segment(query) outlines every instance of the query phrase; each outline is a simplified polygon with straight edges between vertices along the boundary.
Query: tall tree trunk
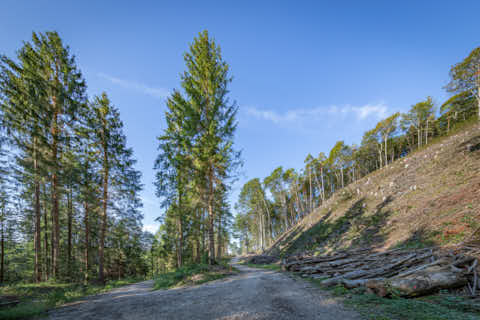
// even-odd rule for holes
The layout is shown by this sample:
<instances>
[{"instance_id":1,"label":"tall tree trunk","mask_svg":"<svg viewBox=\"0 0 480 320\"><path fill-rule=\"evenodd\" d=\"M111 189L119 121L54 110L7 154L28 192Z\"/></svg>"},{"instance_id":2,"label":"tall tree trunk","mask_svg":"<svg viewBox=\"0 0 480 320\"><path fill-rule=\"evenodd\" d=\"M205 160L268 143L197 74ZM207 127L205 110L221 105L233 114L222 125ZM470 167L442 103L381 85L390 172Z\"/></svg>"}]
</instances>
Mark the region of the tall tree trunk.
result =
<instances>
[{"instance_id":1,"label":"tall tree trunk","mask_svg":"<svg viewBox=\"0 0 480 320\"><path fill-rule=\"evenodd\" d=\"M385 164L387 167L388 163L388 156L387 147L388 133L385 137L384 141L385 145L385 151L384 149L385 157Z\"/></svg>"},{"instance_id":2,"label":"tall tree trunk","mask_svg":"<svg viewBox=\"0 0 480 320\"><path fill-rule=\"evenodd\" d=\"M324 202L325 200L325 193L324 180L323 167L322 165L321 171L321 175L322 191L322 198Z\"/></svg>"},{"instance_id":3,"label":"tall tree trunk","mask_svg":"<svg viewBox=\"0 0 480 320\"><path fill-rule=\"evenodd\" d=\"M89 273L89 234L90 230L89 225L89 205L87 199L85 199L84 202L84 207L85 213L84 211L85 238L84 259L84 282L88 284L89 277L88 279Z\"/></svg>"},{"instance_id":4,"label":"tall tree trunk","mask_svg":"<svg viewBox=\"0 0 480 320\"><path fill-rule=\"evenodd\" d=\"M104 165L103 188L103 206L101 216L101 224L99 250L99 283L105 283L104 268L104 253L105 241L107 225L107 215L108 195L109 173L108 152L106 143L104 140L103 147L104 151L103 158Z\"/></svg>"},{"instance_id":5,"label":"tall tree trunk","mask_svg":"<svg viewBox=\"0 0 480 320\"><path fill-rule=\"evenodd\" d=\"M202 242L201 240L202 248L202 253L208 252L207 251L207 243L206 245L207 239L207 235L206 224L209 220L207 207L206 209L205 207L202 213L202 219L204 222L202 225Z\"/></svg>"},{"instance_id":6,"label":"tall tree trunk","mask_svg":"<svg viewBox=\"0 0 480 320\"><path fill-rule=\"evenodd\" d=\"M50 216L51 220L51 224L50 237L51 238L50 243L50 274L53 278L54 276L53 266L54 248L55 235L54 228L54 220L53 213L51 213Z\"/></svg>"},{"instance_id":7,"label":"tall tree trunk","mask_svg":"<svg viewBox=\"0 0 480 320\"><path fill-rule=\"evenodd\" d=\"M292 182L294 183L294 188L298 204L299 208L299 210L301 210L302 214L305 210L305 207L304 209L303 204L299 196L298 188L297 183L296 181Z\"/></svg>"},{"instance_id":8,"label":"tall tree trunk","mask_svg":"<svg viewBox=\"0 0 480 320\"><path fill-rule=\"evenodd\" d=\"M282 198L284 212L285 222L285 231L288 230L289 226L288 215L288 211L287 196L283 191Z\"/></svg>"},{"instance_id":9,"label":"tall tree trunk","mask_svg":"<svg viewBox=\"0 0 480 320\"><path fill-rule=\"evenodd\" d=\"M478 65L477 68L477 95L478 113L478 121L480 121L480 65Z\"/></svg>"},{"instance_id":10,"label":"tall tree trunk","mask_svg":"<svg viewBox=\"0 0 480 320\"><path fill-rule=\"evenodd\" d=\"M262 198L264 206L266 210L267 224L269 233L267 238L267 242L266 245L269 246L270 244L270 240L272 237L271 228L270 216L270 212L267 203L265 199L262 194Z\"/></svg>"},{"instance_id":11,"label":"tall tree trunk","mask_svg":"<svg viewBox=\"0 0 480 320\"><path fill-rule=\"evenodd\" d=\"M217 232L217 252L216 257L219 259L221 259L222 251L222 237L221 220L221 215L220 213L219 218Z\"/></svg>"},{"instance_id":12,"label":"tall tree trunk","mask_svg":"<svg viewBox=\"0 0 480 320\"><path fill-rule=\"evenodd\" d=\"M310 198L309 196L310 204L310 212L314 211L313 210L313 194L312 183L311 166L309 169L309 188Z\"/></svg>"},{"instance_id":13,"label":"tall tree trunk","mask_svg":"<svg viewBox=\"0 0 480 320\"><path fill-rule=\"evenodd\" d=\"M382 144L380 141L379 157L379 165L381 169L383 166L383 149Z\"/></svg>"},{"instance_id":14,"label":"tall tree trunk","mask_svg":"<svg viewBox=\"0 0 480 320\"><path fill-rule=\"evenodd\" d=\"M44 255L44 268L45 280L48 280L50 276L50 262L49 255L48 234L48 217L47 202L45 198L46 192L45 184L43 184L44 204L44 235L44 248L45 246Z\"/></svg>"},{"instance_id":15,"label":"tall tree trunk","mask_svg":"<svg viewBox=\"0 0 480 320\"><path fill-rule=\"evenodd\" d=\"M429 124L429 120L427 118L426 126L425 139L425 143L427 146L428 142L428 138Z\"/></svg>"},{"instance_id":16,"label":"tall tree trunk","mask_svg":"<svg viewBox=\"0 0 480 320\"><path fill-rule=\"evenodd\" d=\"M37 151L36 141L35 137L33 142L34 164L34 203L35 219L35 237L34 235L35 243L35 263L34 267L35 279L36 282L40 282L42 277L40 265L41 261L41 221L40 198L40 184L38 178L38 164Z\"/></svg>"},{"instance_id":17,"label":"tall tree trunk","mask_svg":"<svg viewBox=\"0 0 480 320\"><path fill-rule=\"evenodd\" d=\"M421 131L420 124L417 130L418 135L418 139L417 144L418 142L418 148L422 147L421 146L422 139L421 135Z\"/></svg>"},{"instance_id":18,"label":"tall tree trunk","mask_svg":"<svg viewBox=\"0 0 480 320\"><path fill-rule=\"evenodd\" d=\"M53 241L52 245L53 251L53 265L52 269L54 277L58 277L59 265L59 254L60 250L59 246L60 242L59 239L60 235L59 218L59 211L58 188L58 137L59 133L58 122L58 111L55 111L54 116L52 128L52 164L53 168L52 181L52 208L53 230ZM53 102L54 110L57 108L56 103L56 98L54 95Z\"/></svg>"},{"instance_id":19,"label":"tall tree trunk","mask_svg":"<svg viewBox=\"0 0 480 320\"><path fill-rule=\"evenodd\" d=\"M342 188L344 188L344 177L343 166L341 166L340 170L341 168L341 178Z\"/></svg>"},{"instance_id":20,"label":"tall tree trunk","mask_svg":"<svg viewBox=\"0 0 480 320\"><path fill-rule=\"evenodd\" d=\"M209 180L209 184L208 207L208 212L209 216L208 227L209 249L209 264L212 265L216 263L215 256L215 251L214 230L214 226L215 216L213 206L214 198L213 175L213 168L211 168L208 176Z\"/></svg>"},{"instance_id":21,"label":"tall tree trunk","mask_svg":"<svg viewBox=\"0 0 480 320\"><path fill-rule=\"evenodd\" d=\"M200 246L201 228L201 211L200 209L196 209L196 218L198 225L198 227L196 231L195 240L195 249L196 251L194 257L195 255L195 262L198 263L200 262Z\"/></svg>"},{"instance_id":22,"label":"tall tree trunk","mask_svg":"<svg viewBox=\"0 0 480 320\"><path fill-rule=\"evenodd\" d=\"M73 194L72 187L70 184L69 189L70 189L68 194L67 195L67 213L68 217L67 222L68 226L67 247L67 265L68 275L70 278L72 271L72 233L73 211Z\"/></svg>"},{"instance_id":23,"label":"tall tree trunk","mask_svg":"<svg viewBox=\"0 0 480 320\"><path fill-rule=\"evenodd\" d=\"M3 211L3 214L1 222L1 249L0 268L0 283L4 283L5 277L4 279L5 269L5 229L5 215Z\"/></svg>"},{"instance_id":24,"label":"tall tree trunk","mask_svg":"<svg viewBox=\"0 0 480 320\"><path fill-rule=\"evenodd\" d=\"M177 260L177 264L179 268L180 267L183 265L183 226L181 213L178 217L178 233L179 231L178 240Z\"/></svg>"},{"instance_id":25,"label":"tall tree trunk","mask_svg":"<svg viewBox=\"0 0 480 320\"><path fill-rule=\"evenodd\" d=\"M318 176L316 172L316 170L312 171L314 172L315 181L318 189L320 193L320 197L322 201L323 204L323 192L322 187L318 178Z\"/></svg>"}]
</instances>

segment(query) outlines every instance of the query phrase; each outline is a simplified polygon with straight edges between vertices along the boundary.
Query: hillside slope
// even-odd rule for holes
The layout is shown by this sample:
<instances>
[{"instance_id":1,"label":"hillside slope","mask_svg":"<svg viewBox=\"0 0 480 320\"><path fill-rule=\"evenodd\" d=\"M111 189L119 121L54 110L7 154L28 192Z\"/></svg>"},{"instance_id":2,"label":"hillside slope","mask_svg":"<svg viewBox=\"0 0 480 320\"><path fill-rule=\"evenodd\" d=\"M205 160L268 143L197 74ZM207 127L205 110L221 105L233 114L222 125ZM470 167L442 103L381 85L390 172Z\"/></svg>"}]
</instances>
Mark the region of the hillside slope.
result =
<instances>
[{"instance_id":1,"label":"hillside slope","mask_svg":"<svg viewBox=\"0 0 480 320\"><path fill-rule=\"evenodd\" d=\"M383 249L398 247L419 247L436 244L440 245L460 242L472 238L474 232L480 228L480 125L474 124L456 133L438 140L427 147L398 160L384 168L376 171L340 190L320 207L283 235L267 250L266 254L277 255L283 257L303 251L311 251L321 253L342 249L368 246Z\"/></svg>"}]
</instances>

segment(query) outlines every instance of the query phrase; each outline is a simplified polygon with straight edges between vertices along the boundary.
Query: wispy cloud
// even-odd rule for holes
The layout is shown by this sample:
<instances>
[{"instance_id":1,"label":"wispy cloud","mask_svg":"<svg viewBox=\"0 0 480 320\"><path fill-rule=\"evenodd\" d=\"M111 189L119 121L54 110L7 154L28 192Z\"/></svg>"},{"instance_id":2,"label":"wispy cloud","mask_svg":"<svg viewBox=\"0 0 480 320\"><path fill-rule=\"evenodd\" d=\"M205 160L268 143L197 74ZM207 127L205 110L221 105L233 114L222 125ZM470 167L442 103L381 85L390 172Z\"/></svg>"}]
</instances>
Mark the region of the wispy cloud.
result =
<instances>
[{"instance_id":1,"label":"wispy cloud","mask_svg":"<svg viewBox=\"0 0 480 320\"><path fill-rule=\"evenodd\" d=\"M151 87L141 83L126 80L115 77L102 73L98 73L97 76L101 78L105 79L111 82L124 88L136 91L153 97L158 99L165 98L169 95L169 91L167 89L163 88Z\"/></svg>"},{"instance_id":2,"label":"wispy cloud","mask_svg":"<svg viewBox=\"0 0 480 320\"><path fill-rule=\"evenodd\" d=\"M283 123L313 120L330 115L331 116L340 116L345 117L353 115L357 120L362 120L373 117L379 119L386 117L389 112L388 106L383 103L377 104L369 104L361 106L350 106L352 105L341 106L319 107L307 109L294 109L281 113L271 110L252 107L247 108L247 114L256 118L270 121L277 124Z\"/></svg>"},{"instance_id":3,"label":"wispy cloud","mask_svg":"<svg viewBox=\"0 0 480 320\"><path fill-rule=\"evenodd\" d=\"M146 231L152 233L156 233L158 231L159 225L155 224L147 224L143 226L143 231Z\"/></svg>"}]
</instances>

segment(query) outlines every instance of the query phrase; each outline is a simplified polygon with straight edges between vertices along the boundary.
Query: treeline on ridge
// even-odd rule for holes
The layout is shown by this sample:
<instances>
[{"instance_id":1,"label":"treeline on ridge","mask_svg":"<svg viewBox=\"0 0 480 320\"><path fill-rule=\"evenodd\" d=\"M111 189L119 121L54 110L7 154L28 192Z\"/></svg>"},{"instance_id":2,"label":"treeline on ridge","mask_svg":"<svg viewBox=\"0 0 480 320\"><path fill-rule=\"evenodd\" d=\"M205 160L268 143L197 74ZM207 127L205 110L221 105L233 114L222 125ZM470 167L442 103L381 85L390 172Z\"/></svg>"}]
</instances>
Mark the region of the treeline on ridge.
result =
<instances>
[{"instance_id":1,"label":"treeline on ridge","mask_svg":"<svg viewBox=\"0 0 480 320\"><path fill-rule=\"evenodd\" d=\"M239 241L240 247L234 248L240 253L263 250L272 244L277 237L289 229L323 203L338 190L376 170L384 167L396 160L428 144L436 137L448 135L453 128L467 122L480 119L480 46L471 52L465 59L450 69L450 81L445 88L452 96L442 104L438 110L431 97L412 105L406 114L396 113L379 122L375 127L364 134L360 145L348 145L339 140L327 155L322 152L316 157L309 154L305 160L305 167L299 171L279 167L262 180L258 178L250 179L242 188L236 207L237 211L233 227L234 235Z\"/></svg>"}]
</instances>

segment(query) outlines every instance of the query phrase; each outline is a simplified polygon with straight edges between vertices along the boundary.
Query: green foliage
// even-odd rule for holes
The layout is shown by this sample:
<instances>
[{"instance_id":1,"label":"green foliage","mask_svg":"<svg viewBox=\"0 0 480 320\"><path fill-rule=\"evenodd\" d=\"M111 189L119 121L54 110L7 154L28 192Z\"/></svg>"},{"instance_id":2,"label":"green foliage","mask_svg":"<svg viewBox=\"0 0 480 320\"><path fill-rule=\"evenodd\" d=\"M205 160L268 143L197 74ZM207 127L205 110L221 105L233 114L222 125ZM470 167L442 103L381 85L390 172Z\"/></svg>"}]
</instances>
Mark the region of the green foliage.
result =
<instances>
[{"instance_id":1,"label":"green foliage","mask_svg":"<svg viewBox=\"0 0 480 320\"><path fill-rule=\"evenodd\" d=\"M220 279L230 274L229 268L225 263L216 266L212 266L207 264L197 264L185 265L170 272L159 274L155 279L154 290L162 289L166 289L188 284L194 284L196 285L210 281Z\"/></svg>"},{"instance_id":2,"label":"green foliage","mask_svg":"<svg viewBox=\"0 0 480 320\"><path fill-rule=\"evenodd\" d=\"M61 305L70 302L77 300L83 297L107 292L115 288L145 280L142 278L126 278L124 279L109 281L105 286L95 285L86 285L75 283L67 283L45 282L30 284L27 283L23 284L9 285L0 287L0 295L10 295L17 296L22 300L19 304L13 307L0 310L0 319L21 319L43 315L47 310Z\"/></svg>"},{"instance_id":3,"label":"green foliage","mask_svg":"<svg viewBox=\"0 0 480 320\"><path fill-rule=\"evenodd\" d=\"M182 266L184 258L189 258L187 262L199 261L205 252L209 252L209 264L215 264L215 255L221 255L223 250L228 247L228 227L231 214L226 198L230 182L239 163L239 153L234 148L234 135L236 128L237 105L228 101L228 86L232 79L229 73L229 66L223 59L220 48L207 31L202 31L194 40L184 58L186 69L181 76L182 91L175 90L168 99L166 116L167 127L159 137L159 154L155 162L156 177L155 181L156 193L166 211L161 218L164 223L163 241L168 247L165 258L170 261L176 258L176 266ZM186 246L195 247L196 255L188 257L184 252ZM204 238L200 240L205 231L208 235L208 251L204 243Z\"/></svg>"},{"instance_id":4,"label":"green foliage","mask_svg":"<svg viewBox=\"0 0 480 320\"><path fill-rule=\"evenodd\" d=\"M349 290L340 285L334 287L326 288L321 285L321 279L304 278L308 281L314 284L338 297L342 297L344 303L362 314L366 319L377 320L402 320L406 319L425 320L471 320L480 318L480 305L470 302L468 298L443 294L427 297L406 299L393 295L393 298L383 298L373 294L366 293L364 288L357 288Z\"/></svg>"},{"instance_id":5,"label":"green foliage","mask_svg":"<svg viewBox=\"0 0 480 320\"><path fill-rule=\"evenodd\" d=\"M138 195L141 189L140 174L134 167L133 151L127 148L119 113L112 105L105 93L89 102L86 93L86 83L69 48L56 32L34 33L30 41L26 41L18 51L14 59L4 56L0 56L0 117L2 121L0 133L0 187L9 197L1 196L0 230L4 244L5 270L0 271L0 282L39 281L49 279L73 282L83 280L87 282L98 274L96 268L107 269L110 276L115 278L146 274L148 267L143 255L150 245L145 240L141 227L141 202ZM105 251L99 249L106 241L109 245ZM9 154L4 154L4 147L8 142ZM99 259L100 266L92 264ZM102 266L104 260L109 262ZM8 180L8 186L3 184Z\"/></svg>"}]
</instances>

